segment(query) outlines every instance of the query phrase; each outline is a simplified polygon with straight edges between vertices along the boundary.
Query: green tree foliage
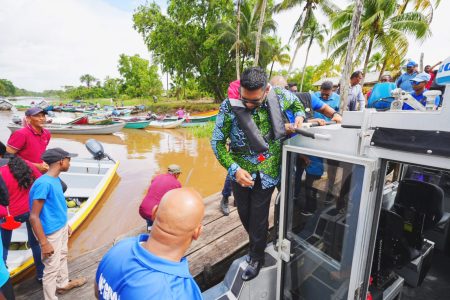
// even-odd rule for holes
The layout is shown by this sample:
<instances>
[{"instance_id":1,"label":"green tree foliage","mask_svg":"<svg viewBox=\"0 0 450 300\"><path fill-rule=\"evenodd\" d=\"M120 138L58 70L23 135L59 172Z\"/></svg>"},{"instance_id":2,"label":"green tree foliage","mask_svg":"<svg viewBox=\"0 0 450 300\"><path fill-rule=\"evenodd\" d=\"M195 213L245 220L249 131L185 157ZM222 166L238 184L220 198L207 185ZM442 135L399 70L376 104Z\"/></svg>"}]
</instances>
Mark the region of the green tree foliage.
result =
<instances>
[{"instance_id":1,"label":"green tree foliage","mask_svg":"<svg viewBox=\"0 0 450 300\"><path fill-rule=\"evenodd\" d=\"M11 81L4 79L0 79L0 96L14 96L16 93L16 88Z\"/></svg>"},{"instance_id":2,"label":"green tree foliage","mask_svg":"<svg viewBox=\"0 0 450 300\"><path fill-rule=\"evenodd\" d=\"M419 40L423 40L430 35L429 26L427 19L421 12L414 11L398 14L398 5L397 0L364 0L359 33L355 47L356 59L355 63L359 64L365 56L363 72L367 71L367 67L372 50L378 49L385 54L385 60L395 58L399 63L406 54L409 46L407 34ZM332 27L337 30L330 41L331 47L335 48L331 58L344 58L346 51L354 5L352 4L334 16Z\"/></svg>"},{"instance_id":3,"label":"green tree foliage","mask_svg":"<svg viewBox=\"0 0 450 300\"><path fill-rule=\"evenodd\" d=\"M269 78L271 78L272 77L273 67L276 62L282 66L289 64L290 60L289 50L289 46L287 45L282 46L281 39L277 37L269 37L268 36L267 41L270 45L269 58L271 62L270 65Z\"/></svg>"},{"instance_id":4,"label":"green tree foliage","mask_svg":"<svg viewBox=\"0 0 450 300\"><path fill-rule=\"evenodd\" d=\"M162 91L162 83L157 72L159 68L155 65L149 65L149 61L142 58L139 55L129 56L122 54L120 56L118 70L123 78L122 91L127 95L133 97L138 97L154 95L160 95Z\"/></svg>"},{"instance_id":5,"label":"green tree foliage","mask_svg":"<svg viewBox=\"0 0 450 300\"><path fill-rule=\"evenodd\" d=\"M188 1L182 0L170 0L168 5L167 15L163 14L159 6L154 3L141 6L137 9L133 17L134 21L134 27L143 37L145 42L155 61L162 66L163 72L169 72L178 89L186 87L188 81L192 78L197 80L201 89L213 93L216 99L220 100L224 98L224 92L228 84L235 76L233 72L234 60L229 53L231 46L217 41L218 34L214 26L220 19L231 20L233 16L233 5L232 1L222 0L211 1L199 0Z\"/></svg>"},{"instance_id":6,"label":"green tree foliage","mask_svg":"<svg viewBox=\"0 0 450 300\"><path fill-rule=\"evenodd\" d=\"M95 77L89 74L85 74L80 77L80 82L86 84L86 87L89 89L92 85L93 84L98 81Z\"/></svg>"},{"instance_id":7,"label":"green tree foliage","mask_svg":"<svg viewBox=\"0 0 450 300\"><path fill-rule=\"evenodd\" d=\"M315 82L313 79L314 75L316 71L316 66L307 66L304 71L305 72L295 72L289 76L288 81L289 82L294 82L298 84L301 82L302 77L304 77L303 86L303 91L306 91L315 90L313 83Z\"/></svg>"}]
</instances>

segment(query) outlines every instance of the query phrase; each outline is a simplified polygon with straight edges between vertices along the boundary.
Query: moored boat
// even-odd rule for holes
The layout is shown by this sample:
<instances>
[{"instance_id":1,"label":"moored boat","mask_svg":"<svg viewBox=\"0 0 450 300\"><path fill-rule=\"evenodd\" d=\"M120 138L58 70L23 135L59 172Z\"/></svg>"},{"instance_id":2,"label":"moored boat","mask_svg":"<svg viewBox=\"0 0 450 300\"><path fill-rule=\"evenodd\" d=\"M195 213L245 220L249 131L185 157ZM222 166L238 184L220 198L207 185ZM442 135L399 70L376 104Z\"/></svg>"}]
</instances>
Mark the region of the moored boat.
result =
<instances>
[{"instance_id":1,"label":"moored boat","mask_svg":"<svg viewBox=\"0 0 450 300\"><path fill-rule=\"evenodd\" d=\"M108 160L100 160L77 158L71 159L71 166L67 173L60 173L60 178L66 183L68 187L65 193L68 207L74 206L68 209L68 222L73 231L77 230L90 213L98 203L115 175L119 163ZM17 229L13 230L11 244L7 261L8 268L10 272L10 276L13 277L19 274L33 265L32 251L26 247L27 239L27 232L25 223Z\"/></svg>"},{"instance_id":2,"label":"moored boat","mask_svg":"<svg viewBox=\"0 0 450 300\"><path fill-rule=\"evenodd\" d=\"M150 122L148 126L149 127L157 128L170 129L176 128L180 126L185 120L186 119L179 119L181 120L169 121L171 122L155 120Z\"/></svg>"},{"instance_id":3,"label":"moored boat","mask_svg":"<svg viewBox=\"0 0 450 300\"><path fill-rule=\"evenodd\" d=\"M149 120L139 120L137 121L125 121L125 125L124 128L133 129L142 129L147 127L151 121ZM113 122L116 123L118 123L118 121Z\"/></svg>"},{"instance_id":4,"label":"moored boat","mask_svg":"<svg viewBox=\"0 0 450 300\"><path fill-rule=\"evenodd\" d=\"M13 105L12 103L5 98L1 98L0 96L0 111L8 111L12 109Z\"/></svg>"},{"instance_id":5,"label":"moored boat","mask_svg":"<svg viewBox=\"0 0 450 300\"><path fill-rule=\"evenodd\" d=\"M52 133L59 134L66 134L89 135L93 135L112 134L121 130L125 126L125 122L118 122L113 124L107 125L66 125L46 124L45 127L47 129ZM23 127L20 125L11 123L7 126L12 133Z\"/></svg>"}]
</instances>

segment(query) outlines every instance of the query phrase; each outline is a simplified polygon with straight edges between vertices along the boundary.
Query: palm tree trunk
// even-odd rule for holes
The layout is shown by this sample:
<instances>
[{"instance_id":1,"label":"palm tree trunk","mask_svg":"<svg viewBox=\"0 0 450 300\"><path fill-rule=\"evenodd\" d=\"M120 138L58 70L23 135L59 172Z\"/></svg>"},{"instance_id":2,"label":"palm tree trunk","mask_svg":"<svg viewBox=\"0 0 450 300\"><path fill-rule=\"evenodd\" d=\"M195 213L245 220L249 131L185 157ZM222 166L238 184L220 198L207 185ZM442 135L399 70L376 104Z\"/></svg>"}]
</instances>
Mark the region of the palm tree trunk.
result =
<instances>
[{"instance_id":1,"label":"palm tree trunk","mask_svg":"<svg viewBox=\"0 0 450 300\"><path fill-rule=\"evenodd\" d=\"M303 85L307 63L310 50L310 49L312 45L313 40L313 36L311 36L307 49L305 61L302 73L302 75L300 87L300 91L303 92Z\"/></svg>"},{"instance_id":2,"label":"palm tree trunk","mask_svg":"<svg viewBox=\"0 0 450 300\"><path fill-rule=\"evenodd\" d=\"M303 37L303 27L302 30L300 32L299 37L297 41L296 48L294 52L293 56L288 69L286 77L288 77L290 74L293 68L293 65L299 49L300 49L301 45L301 41Z\"/></svg>"},{"instance_id":3,"label":"palm tree trunk","mask_svg":"<svg viewBox=\"0 0 450 300\"><path fill-rule=\"evenodd\" d=\"M364 85L365 80L366 76L367 68L371 53L373 45L374 39L373 35L370 39L366 56L363 68L363 74L364 76L360 84L362 88Z\"/></svg>"},{"instance_id":4,"label":"palm tree trunk","mask_svg":"<svg viewBox=\"0 0 450 300\"><path fill-rule=\"evenodd\" d=\"M235 59L236 67L236 77L238 81L240 78L240 19L241 11L240 0L237 0L237 18L236 37L236 55Z\"/></svg>"},{"instance_id":5,"label":"palm tree trunk","mask_svg":"<svg viewBox=\"0 0 450 300\"><path fill-rule=\"evenodd\" d=\"M255 55L254 66L258 66L259 60L260 45L262 33L263 26L264 22L265 12L267 4L267 0L263 0L262 3L261 9L259 22L258 26L258 30L256 40L256 44Z\"/></svg>"},{"instance_id":6,"label":"palm tree trunk","mask_svg":"<svg viewBox=\"0 0 450 300\"><path fill-rule=\"evenodd\" d=\"M355 7L353 15L352 20L349 36L349 41L347 47L347 51L343 73L340 82L340 94L341 98L339 111L342 115L343 110L347 110L348 101L349 83L349 79L352 66L352 62L354 49L356 42L357 37L359 33L359 28L362 11L363 5L363 0L355 0Z\"/></svg>"},{"instance_id":7,"label":"palm tree trunk","mask_svg":"<svg viewBox=\"0 0 450 300\"><path fill-rule=\"evenodd\" d=\"M408 5L410 0L404 0L404 1L401 7L401 10L399 10L398 15L400 15L404 13Z\"/></svg>"},{"instance_id":8,"label":"palm tree trunk","mask_svg":"<svg viewBox=\"0 0 450 300\"><path fill-rule=\"evenodd\" d=\"M273 59L270 70L269 77L270 79L272 77L272 73L274 64L275 61Z\"/></svg>"},{"instance_id":9,"label":"palm tree trunk","mask_svg":"<svg viewBox=\"0 0 450 300\"><path fill-rule=\"evenodd\" d=\"M384 59L382 67L380 71L380 72L379 76L378 81L380 81L386 68L388 57L387 59L387 54L386 57Z\"/></svg>"}]
</instances>

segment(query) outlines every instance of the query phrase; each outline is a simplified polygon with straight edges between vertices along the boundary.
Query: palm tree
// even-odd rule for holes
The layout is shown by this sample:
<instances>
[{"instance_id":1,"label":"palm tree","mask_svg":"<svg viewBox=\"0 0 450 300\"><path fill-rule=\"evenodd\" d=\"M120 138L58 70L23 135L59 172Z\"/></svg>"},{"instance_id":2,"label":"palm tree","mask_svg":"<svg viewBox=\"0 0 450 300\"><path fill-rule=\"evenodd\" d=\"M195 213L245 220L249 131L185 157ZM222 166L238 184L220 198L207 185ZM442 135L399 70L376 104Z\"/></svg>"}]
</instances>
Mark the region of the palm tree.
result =
<instances>
[{"instance_id":1,"label":"palm tree","mask_svg":"<svg viewBox=\"0 0 450 300\"><path fill-rule=\"evenodd\" d=\"M327 30L325 26L318 23L316 19L312 18L307 26L304 31L303 36L304 42L308 43L307 49L304 66L303 68L301 81L300 86L300 91L302 91L306 68L309 54L311 47L314 41L318 44L322 51L324 50L323 41L324 43L325 35L327 34ZM297 41L297 44L302 43L299 41Z\"/></svg>"},{"instance_id":2,"label":"palm tree","mask_svg":"<svg viewBox=\"0 0 450 300\"><path fill-rule=\"evenodd\" d=\"M256 39L255 58L254 62L254 66L258 66L259 56L260 49L260 45L263 27L264 24L265 14L267 4L267 0L262 0L262 1L260 9L260 15L258 25L258 29Z\"/></svg>"},{"instance_id":3,"label":"palm tree","mask_svg":"<svg viewBox=\"0 0 450 300\"><path fill-rule=\"evenodd\" d=\"M383 55L379 52L377 52L373 54L369 60L368 67L368 69L376 71L380 71L383 65L384 59Z\"/></svg>"},{"instance_id":4,"label":"palm tree","mask_svg":"<svg viewBox=\"0 0 450 300\"><path fill-rule=\"evenodd\" d=\"M271 46L271 53L270 51L271 59L271 65L270 69L269 78L271 78L273 69L274 63L278 63L283 66L289 64L290 60L289 50L289 46L287 45L281 46L281 38L273 37L271 37L267 39L269 43Z\"/></svg>"},{"instance_id":5,"label":"palm tree","mask_svg":"<svg viewBox=\"0 0 450 300\"><path fill-rule=\"evenodd\" d=\"M415 11L421 11L425 13L429 21L430 22L431 22L433 17L434 9L438 7L441 1L442 0L433 0L435 1L427 0L403 0L401 4L400 5L398 12L399 15L405 13L406 10L409 5L410 4L414 4L413 9ZM434 2L434 8L432 3L432 2Z\"/></svg>"},{"instance_id":6,"label":"palm tree","mask_svg":"<svg viewBox=\"0 0 450 300\"><path fill-rule=\"evenodd\" d=\"M371 0L363 2L363 9L360 26L355 49L357 53L357 59L360 60L365 53L363 73L366 72L370 56L373 49L379 49L388 56L394 47L400 50L399 54L406 53L409 44L406 35L409 34L413 35L416 39L423 40L430 34L429 25L425 16L418 12L408 12L401 15L396 14L398 6L396 0ZM333 22L333 27L338 30L330 41L331 46L337 47L331 57L336 57L342 55L348 40L348 33L350 25L350 17L355 5L350 5L343 11L337 15Z\"/></svg>"},{"instance_id":7,"label":"palm tree","mask_svg":"<svg viewBox=\"0 0 450 300\"><path fill-rule=\"evenodd\" d=\"M322 60L320 64L317 67L312 78L313 81L316 81L322 78L327 78L340 76L341 73L342 75L342 70L340 66L337 63L336 65L334 60L330 58L325 58L327 59Z\"/></svg>"},{"instance_id":8,"label":"palm tree","mask_svg":"<svg viewBox=\"0 0 450 300\"><path fill-rule=\"evenodd\" d=\"M237 80L241 79L240 78L240 27L241 7L241 0L237 0L237 20L236 33L235 52L236 75Z\"/></svg>"},{"instance_id":9,"label":"palm tree","mask_svg":"<svg viewBox=\"0 0 450 300\"><path fill-rule=\"evenodd\" d=\"M236 25L228 22L220 22L215 25L216 30L219 32L218 40L225 43L229 43L232 45L230 51L236 51L238 44L238 49L240 53L240 68L242 69L246 62L254 58L255 43L257 34L259 17L257 11L253 8L253 4L249 0L245 1L241 1L240 10L240 17L239 30ZM276 25L272 18L266 17L263 23L262 33L260 42L261 48L266 48L270 47L266 39L266 35L276 30ZM238 35L239 31L239 39L237 39Z\"/></svg>"},{"instance_id":10,"label":"palm tree","mask_svg":"<svg viewBox=\"0 0 450 300\"><path fill-rule=\"evenodd\" d=\"M95 77L89 74L85 74L80 77L80 82L86 84L87 88L90 88L92 84L93 83L94 83L98 80Z\"/></svg>"},{"instance_id":11,"label":"palm tree","mask_svg":"<svg viewBox=\"0 0 450 300\"><path fill-rule=\"evenodd\" d=\"M303 34L307 24L309 23L311 18L314 18L314 9L319 8L326 16L330 17L335 12L339 11L339 7L329 0L284 0L280 3L274 6L274 11L279 12L289 10L298 6L299 6L301 12L295 24L291 35L290 40L292 40L297 37L296 41L303 41ZM292 70L294 62L298 52L302 44L301 43L297 43L291 62L289 67L287 77Z\"/></svg>"}]
</instances>

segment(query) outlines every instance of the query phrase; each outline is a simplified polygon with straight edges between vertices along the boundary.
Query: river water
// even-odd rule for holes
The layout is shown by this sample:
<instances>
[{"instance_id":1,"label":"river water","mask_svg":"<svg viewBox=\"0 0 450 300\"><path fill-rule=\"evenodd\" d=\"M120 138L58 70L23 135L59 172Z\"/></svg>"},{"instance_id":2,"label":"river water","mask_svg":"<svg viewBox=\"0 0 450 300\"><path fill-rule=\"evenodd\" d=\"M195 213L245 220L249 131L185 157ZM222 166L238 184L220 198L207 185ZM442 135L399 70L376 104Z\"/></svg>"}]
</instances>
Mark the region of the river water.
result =
<instances>
[{"instance_id":1,"label":"river water","mask_svg":"<svg viewBox=\"0 0 450 300\"><path fill-rule=\"evenodd\" d=\"M70 239L69 250L69 256L74 257L110 242L116 237L129 231L145 223L138 213L138 207L147 190L153 175L160 173L165 173L167 166L173 163L180 165L182 169L182 173L179 179L183 186L193 187L205 197L221 190L226 173L215 158L207 138L195 138L186 128L161 130L160 129L125 129L113 135L94 136L82 135L53 135L48 148L59 147L71 152L78 153L80 157L90 157L89 153L83 145L90 138L94 138L102 143L106 153L120 162L116 176L97 206L88 218ZM0 112L0 140L5 144L10 135L10 131L6 126L9 122L13 114L12 112Z\"/></svg>"}]
</instances>

